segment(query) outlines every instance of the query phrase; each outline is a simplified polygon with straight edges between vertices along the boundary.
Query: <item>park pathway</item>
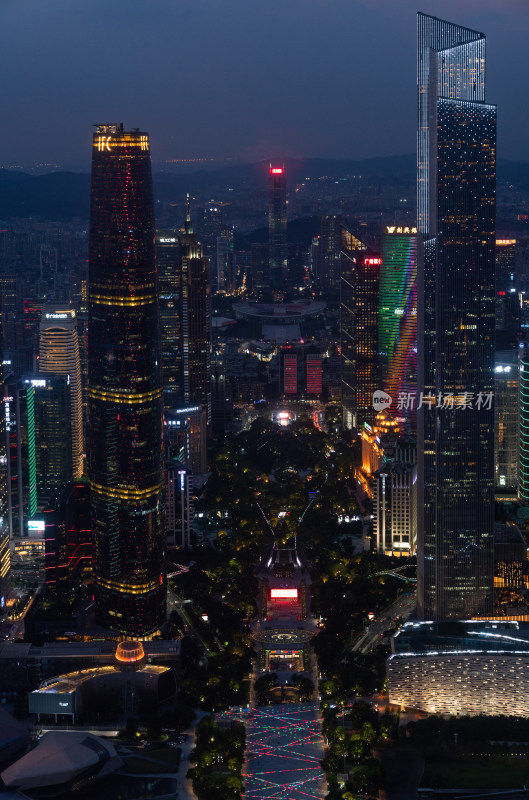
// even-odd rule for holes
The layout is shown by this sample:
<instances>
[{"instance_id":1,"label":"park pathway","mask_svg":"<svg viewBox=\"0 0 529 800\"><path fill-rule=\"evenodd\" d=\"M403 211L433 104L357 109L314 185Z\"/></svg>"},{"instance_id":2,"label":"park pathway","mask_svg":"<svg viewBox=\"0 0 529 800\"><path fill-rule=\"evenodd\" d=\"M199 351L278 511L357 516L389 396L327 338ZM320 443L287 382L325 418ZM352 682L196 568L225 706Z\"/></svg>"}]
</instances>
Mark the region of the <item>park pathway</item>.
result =
<instances>
[{"instance_id":1,"label":"park pathway","mask_svg":"<svg viewBox=\"0 0 529 800\"><path fill-rule=\"evenodd\" d=\"M287 559L295 568L290 577L277 577L274 571L274 563L278 563L278 550L275 554L259 572L259 609L261 619L254 625L254 636L258 653L253 674L250 707L241 711L238 716L246 725L247 743L244 769L245 795L248 800L308 800L321 800L327 793L325 775L319 764L324 755L324 742L321 730L321 719L317 686L317 668L315 655L310 647L310 638L317 629L316 622L310 615L310 579L308 570L302 564L296 554L291 551ZM257 707L253 684L259 676L269 671L277 672L280 683L286 683L292 671L302 672L299 666L294 669L289 662L291 651L293 663L298 657L297 653L304 648L306 652L303 673L315 682L314 700L307 703L285 703ZM265 581L269 589L298 589L298 602L267 603L266 614L262 606L262 588ZM286 670L278 669L277 662L268 670L270 647L280 651ZM302 586L306 594L305 603L301 602Z\"/></svg>"}]
</instances>

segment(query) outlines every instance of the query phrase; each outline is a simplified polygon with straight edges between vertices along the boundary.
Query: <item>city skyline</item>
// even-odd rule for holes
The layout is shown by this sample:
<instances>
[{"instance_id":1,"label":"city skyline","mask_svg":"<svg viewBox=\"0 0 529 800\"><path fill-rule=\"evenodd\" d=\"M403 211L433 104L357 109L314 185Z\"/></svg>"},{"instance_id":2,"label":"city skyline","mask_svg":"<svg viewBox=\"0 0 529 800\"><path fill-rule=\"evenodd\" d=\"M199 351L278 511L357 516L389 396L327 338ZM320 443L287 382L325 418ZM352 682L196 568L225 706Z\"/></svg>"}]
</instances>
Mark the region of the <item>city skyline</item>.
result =
<instances>
[{"instance_id":1,"label":"city skyline","mask_svg":"<svg viewBox=\"0 0 529 800\"><path fill-rule=\"evenodd\" d=\"M58 163L65 168L88 170L89 126L102 118L133 118L150 131L155 164L173 159L228 158L250 162L269 157L313 156L357 159L410 152L414 136L414 22L416 9L489 32L492 96L501 97L502 121L499 131L499 158L525 159L525 145L518 132L528 127L527 114L517 99L523 92L522 20L529 15L527 3L511 0L498 10L494 2L457 4L454 0L394 3L384 0L370 3L346 0L273 2L252 9L240 0L230 0L221 8L209 2L169 4L164 0L148 5L137 2L109 6L97 0L72 4L59 0L40 6L28 2L3 4L0 20L11 32L3 57L10 68L5 107L7 111L2 162L8 164ZM355 48L347 47L351 28L357 32ZM201 59L197 59L194 45L197 34L201 39ZM179 96L178 109L173 110L167 98ZM186 125L180 123L180 108L187 107ZM344 104L342 98L346 92L355 102ZM400 121L397 126L387 126L388 118ZM57 136L57 128L69 131L67 136ZM54 127L47 124L49 113L54 115ZM362 125L355 124L360 110Z\"/></svg>"}]
</instances>

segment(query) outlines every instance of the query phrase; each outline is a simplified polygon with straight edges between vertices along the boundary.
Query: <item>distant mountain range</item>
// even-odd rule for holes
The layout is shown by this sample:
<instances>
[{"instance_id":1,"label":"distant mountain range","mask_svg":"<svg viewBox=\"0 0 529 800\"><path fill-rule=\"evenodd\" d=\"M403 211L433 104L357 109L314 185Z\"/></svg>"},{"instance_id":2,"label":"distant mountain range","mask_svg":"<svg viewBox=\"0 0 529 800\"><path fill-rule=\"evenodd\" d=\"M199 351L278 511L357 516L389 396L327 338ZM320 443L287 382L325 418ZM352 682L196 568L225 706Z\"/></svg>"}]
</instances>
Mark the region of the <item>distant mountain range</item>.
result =
<instances>
[{"instance_id":1,"label":"distant mountain range","mask_svg":"<svg viewBox=\"0 0 529 800\"><path fill-rule=\"evenodd\" d=\"M90 175L70 172L56 172L35 176L23 172L0 169L0 221L13 217L43 217L49 219L68 219L75 216L88 220L89 208ZM215 196L216 191L225 191L229 188L262 191L266 191L268 162L264 161L254 164L232 165L213 170L200 169L194 172L178 173L154 171L155 198L162 201L181 201L188 190L199 197L203 195L203 201ZM382 180L405 184L415 181L416 159L415 154L367 159L362 161L323 159L284 159L290 185L302 182L306 178L316 178L326 176L337 179L354 175L374 181ZM514 184L521 191L529 191L529 163L500 161L498 165L498 179Z\"/></svg>"}]
</instances>

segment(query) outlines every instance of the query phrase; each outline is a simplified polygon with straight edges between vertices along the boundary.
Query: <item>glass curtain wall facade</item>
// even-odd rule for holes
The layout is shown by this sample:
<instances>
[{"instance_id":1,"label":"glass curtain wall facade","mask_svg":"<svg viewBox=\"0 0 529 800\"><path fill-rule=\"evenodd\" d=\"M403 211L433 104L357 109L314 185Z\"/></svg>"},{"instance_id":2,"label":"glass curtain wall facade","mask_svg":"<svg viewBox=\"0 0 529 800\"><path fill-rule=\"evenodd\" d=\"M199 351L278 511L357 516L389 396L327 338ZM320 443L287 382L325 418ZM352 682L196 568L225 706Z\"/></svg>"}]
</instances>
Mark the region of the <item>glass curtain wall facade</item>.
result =
<instances>
[{"instance_id":1,"label":"glass curtain wall facade","mask_svg":"<svg viewBox=\"0 0 529 800\"><path fill-rule=\"evenodd\" d=\"M374 421L373 393L379 388L378 342L379 290L380 272L382 260L345 227L341 227L341 279L340 304L342 394L343 424L348 429L359 428L366 422L370 423Z\"/></svg>"},{"instance_id":2,"label":"glass curtain wall facade","mask_svg":"<svg viewBox=\"0 0 529 800\"><path fill-rule=\"evenodd\" d=\"M525 506L529 505L529 341L519 343L519 454L518 477L518 497L520 502Z\"/></svg>"},{"instance_id":3,"label":"glass curtain wall facade","mask_svg":"<svg viewBox=\"0 0 529 800\"><path fill-rule=\"evenodd\" d=\"M95 610L98 623L131 636L144 636L157 630L165 618L166 592L164 570L164 534L162 524L162 429L163 417L155 252L155 226L149 138L144 132L125 132L122 125L97 125L93 143L90 231L88 381L90 431L89 442L89 473L95 553Z\"/></svg>"},{"instance_id":4,"label":"glass curtain wall facade","mask_svg":"<svg viewBox=\"0 0 529 800\"><path fill-rule=\"evenodd\" d=\"M212 336L210 281L210 269L209 260L203 256L202 246L193 230L188 197L187 214L184 233L180 234L182 274L182 306L183 378L184 400L188 406L202 405L206 411L208 429L211 423L212 411L211 376Z\"/></svg>"},{"instance_id":5,"label":"glass curtain wall facade","mask_svg":"<svg viewBox=\"0 0 529 800\"><path fill-rule=\"evenodd\" d=\"M287 281L288 275L287 220L286 185L286 176L284 166L270 166L269 177L269 264L272 289Z\"/></svg>"},{"instance_id":6,"label":"glass curtain wall facade","mask_svg":"<svg viewBox=\"0 0 529 800\"><path fill-rule=\"evenodd\" d=\"M495 486L497 492L510 492L514 494L517 490L518 484L519 415L519 398L518 363L516 351L515 352L497 353L494 379L495 425Z\"/></svg>"},{"instance_id":7,"label":"glass curtain wall facade","mask_svg":"<svg viewBox=\"0 0 529 800\"><path fill-rule=\"evenodd\" d=\"M419 248L418 289L418 390L434 398L431 408L425 403L418 413L418 610L422 619L468 618L493 612L494 391L494 311L496 108L485 103L485 35L423 14L418 14L418 208ZM458 399L457 409L441 406L450 395Z\"/></svg>"},{"instance_id":8,"label":"glass curtain wall facade","mask_svg":"<svg viewBox=\"0 0 529 800\"><path fill-rule=\"evenodd\" d=\"M37 494L39 507L43 507L61 484L72 480L72 436L68 423L71 413L71 387L68 381L68 376L56 375L44 378L40 377L29 379L34 389L34 402L36 469Z\"/></svg>"},{"instance_id":9,"label":"glass curtain wall facade","mask_svg":"<svg viewBox=\"0 0 529 800\"><path fill-rule=\"evenodd\" d=\"M40 346L39 371L48 374L62 375L67 377L71 399L69 417L64 419L64 425L70 424L72 453L71 460L74 480L80 479L84 470L83 452L84 448L83 435L83 410L80 357L76 313L69 305L47 305L43 308L40 324Z\"/></svg>"},{"instance_id":10,"label":"glass curtain wall facade","mask_svg":"<svg viewBox=\"0 0 529 800\"><path fill-rule=\"evenodd\" d=\"M27 535L28 521L37 513L37 482L35 436L35 388L27 381L17 381L11 375L4 384L4 399L7 463L7 508L10 537L23 537Z\"/></svg>"},{"instance_id":11,"label":"glass curtain wall facade","mask_svg":"<svg viewBox=\"0 0 529 800\"><path fill-rule=\"evenodd\" d=\"M380 280L379 354L381 371L381 387L393 398L392 410L405 421L407 435L415 435L416 409L398 411L398 398L401 393L416 392L416 377L417 291L417 243L416 228L391 226L386 228L382 250L382 266Z\"/></svg>"},{"instance_id":12,"label":"glass curtain wall facade","mask_svg":"<svg viewBox=\"0 0 529 800\"><path fill-rule=\"evenodd\" d=\"M180 245L176 233L171 231L159 231L156 240L156 256L157 262L161 345L164 404L165 410L180 405L183 399L182 378L181 304L181 266Z\"/></svg>"}]
</instances>

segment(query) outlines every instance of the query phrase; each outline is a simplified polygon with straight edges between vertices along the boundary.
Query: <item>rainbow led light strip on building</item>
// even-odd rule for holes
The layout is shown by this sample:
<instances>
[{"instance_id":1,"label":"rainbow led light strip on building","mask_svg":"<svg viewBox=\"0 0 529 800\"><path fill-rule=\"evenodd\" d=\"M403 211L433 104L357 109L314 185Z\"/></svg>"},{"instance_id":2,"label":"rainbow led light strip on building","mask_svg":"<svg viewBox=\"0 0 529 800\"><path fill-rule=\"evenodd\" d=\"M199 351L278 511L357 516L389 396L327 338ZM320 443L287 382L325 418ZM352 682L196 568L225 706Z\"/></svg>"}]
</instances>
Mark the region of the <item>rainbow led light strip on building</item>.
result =
<instances>
[{"instance_id":1,"label":"rainbow led light strip on building","mask_svg":"<svg viewBox=\"0 0 529 800\"><path fill-rule=\"evenodd\" d=\"M383 243L383 261L380 282L379 333L379 348L381 368L381 386L394 399L390 411L396 412L399 393L416 391L416 341L417 319L417 231L415 227L387 226ZM411 429L411 421L407 418L407 427Z\"/></svg>"}]
</instances>

